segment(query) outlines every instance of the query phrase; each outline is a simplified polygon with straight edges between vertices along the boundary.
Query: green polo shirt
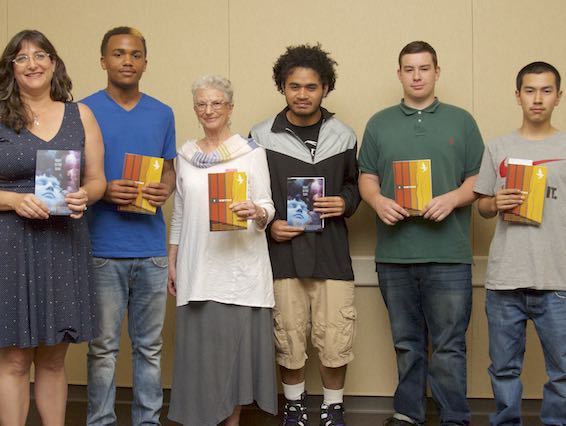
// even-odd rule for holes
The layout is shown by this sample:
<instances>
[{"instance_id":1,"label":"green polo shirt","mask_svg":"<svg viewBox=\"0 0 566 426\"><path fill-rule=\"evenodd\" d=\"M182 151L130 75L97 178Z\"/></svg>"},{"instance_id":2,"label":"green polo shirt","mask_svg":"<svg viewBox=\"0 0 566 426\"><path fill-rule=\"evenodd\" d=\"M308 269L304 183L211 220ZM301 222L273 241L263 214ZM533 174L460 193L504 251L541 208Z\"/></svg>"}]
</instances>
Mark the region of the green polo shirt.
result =
<instances>
[{"instance_id":1,"label":"green polo shirt","mask_svg":"<svg viewBox=\"0 0 566 426\"><path fill-rule=\"evenodd\" d=\"M393 161L431 159L432 189L434 197L458 188L467 177L475 175L479 172L484 146L479 130L472 116L463 109L434 100L433 104L422 110L413 109L402 103L376 113L368 122L364 134L359 156L359 167L362 172L376 175L380 178L381 192L384 196L394 199ZM472 255L469 237L469 228L471 217L471 205L454 211L440 223L417 217L406 218L393 226L386 225L377 217L377 234L376 261L386 263L422 263L429 262L452 263L472 263Z\"/></svg>"}]
</instances>

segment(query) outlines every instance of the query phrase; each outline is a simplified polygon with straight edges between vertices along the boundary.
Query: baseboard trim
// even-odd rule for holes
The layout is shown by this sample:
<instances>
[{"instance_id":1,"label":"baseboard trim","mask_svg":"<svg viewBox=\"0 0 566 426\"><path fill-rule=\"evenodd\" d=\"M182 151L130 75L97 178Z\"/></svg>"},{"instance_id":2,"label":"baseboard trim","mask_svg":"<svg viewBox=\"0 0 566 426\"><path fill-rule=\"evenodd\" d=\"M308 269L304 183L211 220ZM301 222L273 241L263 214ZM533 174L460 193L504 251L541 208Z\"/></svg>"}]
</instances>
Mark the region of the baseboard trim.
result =
<instances>
[{"instance_id":1,"label":"baseboard trim","mask_svg":"<svg viewBox=\"0 0 566 426\"><path fill-rule=\"evenodd\" d=\"M373 256L352 256L352 266L354 271L355 281L355 285L359 287L374 287L378 286L377 275L375 269L375 260ZM487 266L487 256L474 256L472 268L472 283L474 287L483 287L485 284L485 278Z\"/></svg>"},{"instance_id":2,"label":"baseboard trim","mask_svg":"<svg viewBox=\"0 0 566 426\"><path fill-rule=\"evenodd\" d=\"M345 396L344 403L347 408L348 412L364 414L393 414L393 398L382 396ZM486 415L494 411L495 404L493 399L487 398L469 398L469 402L472 413L476 415ZM87 397L86 385L70 385L68 393L68 401L79 402L87 402ZM522 411L525 416L537 416L540 412L541 400L529 399L522 400ZM132 388L119 387L116 391L116 404L131 404L132 398ZM322 395L307 395L307 406L309 411L317 412L322 402ZM170 398L170 389L164 389L164 406L168 406ZM431 412L436 410L435 402L429 397L428 404ZM284 402L283 395L279 395L280 407ZM251 406L244 409L254 410L258 408Z\"/></svg>"}]
</instances>

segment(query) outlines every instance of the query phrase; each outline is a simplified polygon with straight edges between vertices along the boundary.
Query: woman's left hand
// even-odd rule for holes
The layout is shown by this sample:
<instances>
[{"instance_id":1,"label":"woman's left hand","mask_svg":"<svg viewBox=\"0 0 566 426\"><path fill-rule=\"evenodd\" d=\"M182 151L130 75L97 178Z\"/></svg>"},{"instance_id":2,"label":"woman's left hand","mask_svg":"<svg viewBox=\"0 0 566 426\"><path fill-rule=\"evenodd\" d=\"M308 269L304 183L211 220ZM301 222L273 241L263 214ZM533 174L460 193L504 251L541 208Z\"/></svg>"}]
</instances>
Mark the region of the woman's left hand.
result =
<instances>
[{"instance_id":1,"label":"woman's left hand","mask_svg":"<svg viewBox=\"0 0 566 426\"><path fill-rule=\"evenodd\" d=\"M245 200L247 201L233 203L229 205L229 208L237 215L239 219L244 220L249 220L247 219L253 220L257 218L261 208L253 203L251 200Z\"/></svg>"},{"instance_id":2,"label":"woman's left hand","mask_svg":"<svg viewBox=\"0 0 566 426\"><path fill-rule=\"evenodd\" d=\"M87 209L88 196L86 191L81 188L76 192L67 194L65 200L69 208L73 213L69 216L74 219L78 219L82 217L84 213Z\"/></svg>"}]
</instances>

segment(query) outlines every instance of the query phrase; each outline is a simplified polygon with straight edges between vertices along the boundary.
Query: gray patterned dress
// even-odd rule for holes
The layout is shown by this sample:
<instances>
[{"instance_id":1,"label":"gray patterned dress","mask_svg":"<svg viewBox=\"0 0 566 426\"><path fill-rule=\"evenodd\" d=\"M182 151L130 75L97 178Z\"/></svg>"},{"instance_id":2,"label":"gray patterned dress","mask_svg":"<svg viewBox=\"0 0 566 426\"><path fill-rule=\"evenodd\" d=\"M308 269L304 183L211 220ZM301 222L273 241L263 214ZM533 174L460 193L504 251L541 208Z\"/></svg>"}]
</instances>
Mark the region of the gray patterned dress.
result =
<instances>
[{"instance_id":1,"label":"gray patterned dress","mask_svg":"<svg viewBox=\"0 0 566 426\"><path fill-rule=\"evenodd\" d=\"M94 327L94 293L91 282L90 245L86 219L72 219L67 216L52 216L45 221L22 218L13 211L0 211L0 347L34 348L40 344L51 345L63 342L78 342L92 339ZM0 190L22 193L34 193L36 153L37 149L48 149L81 150L83 159L85 136L77 104L67 102L61 127L53 139L47 142L37 137L25 129L18 134L0 124Z\"/></svg>"}]
</instances>

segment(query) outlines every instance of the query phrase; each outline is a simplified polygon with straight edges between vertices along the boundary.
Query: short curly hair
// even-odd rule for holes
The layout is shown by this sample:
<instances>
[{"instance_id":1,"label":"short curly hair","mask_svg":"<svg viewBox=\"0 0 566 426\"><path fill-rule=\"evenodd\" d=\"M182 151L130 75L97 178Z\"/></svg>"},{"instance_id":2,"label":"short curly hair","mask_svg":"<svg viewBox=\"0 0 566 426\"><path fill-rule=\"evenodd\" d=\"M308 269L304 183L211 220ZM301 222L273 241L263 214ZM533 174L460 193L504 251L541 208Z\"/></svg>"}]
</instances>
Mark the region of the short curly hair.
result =
<instances>
[{"instance_id":1,"label":"short curly hair","mask_svg":"<svg viewBox=\"0 0 566 426\"><path fill-rule=\"evenodd\" d=\"M218 75L204 75L195 81L192 86L191 90L193 97L193 102L196 102L196 92L201 89L211 88L223 92L225 101L232 105L233 103L233 94L234 92L232 84L229 80L222 76Z\"/></svg>"},{"instance_id":2,"label":"short curly hair","mask_svg":"<svg viewBox=\"0 0 566 426\"><path fill-rule=\"evenodd\" d=\"M295 46L288 46L285 53L278 58L273 67L273 78L276 86L280 93L284 93L284 88L285 82L289 74L297 67L312 69L318 74L323 85L327 88L328 93L335 89L336 75L335 66L338 65L336 61L330 57L328 52L323 51L319 42L314 46L306 44Z\"/></svg>"}]
</instances>

